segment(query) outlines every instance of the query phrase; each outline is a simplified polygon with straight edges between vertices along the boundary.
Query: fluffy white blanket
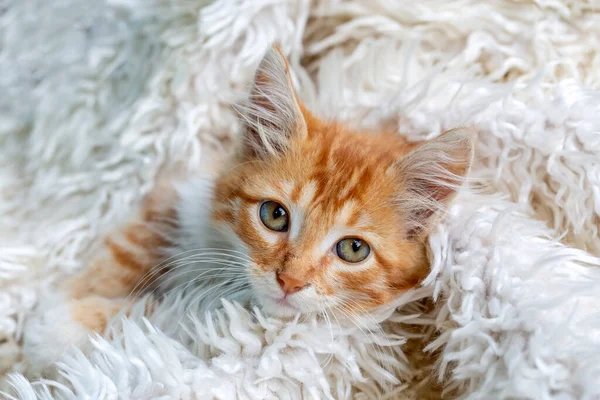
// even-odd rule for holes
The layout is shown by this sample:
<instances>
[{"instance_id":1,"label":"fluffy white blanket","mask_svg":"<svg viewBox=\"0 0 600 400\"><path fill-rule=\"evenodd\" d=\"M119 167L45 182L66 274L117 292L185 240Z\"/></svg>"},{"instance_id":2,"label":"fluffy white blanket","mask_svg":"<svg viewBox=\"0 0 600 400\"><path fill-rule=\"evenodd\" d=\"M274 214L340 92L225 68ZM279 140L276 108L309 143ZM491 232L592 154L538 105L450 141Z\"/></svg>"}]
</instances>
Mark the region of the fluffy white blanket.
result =
<instances>
[{"instance_id":1,"label":"fluffy white blanket","mask_svg":"<svg viewBox=\"0 0 600 400\"><path fill-rule=\"evenodd\" d=\"M15 398L114 399L180 398L185 399L409 398L446 395L469 398L594 399L600 398L600 260L600 53L600 15L596 1L469 1L216 0L0 0L0 371L17 372L3 382ZM399 299L397 305L351 327L338 326L336 321L301 320L290 323L265 318L258 312L227 303L215 315L186 314L186 299L170 296L149 320L125 321L109 340L97 338L90 356L73 351L63 357L61 381L29 382L20 374L19 346L23 320L35 304L40 286L85 266L80 261L99 234L127 216L141 195L149 189L159 168L180 159L198 165L227 150L238 125L230 106L243 95L261 55L276 40L289 57L301 98L324 117L337 117L365 127L394 124L398 131L416 139L459 125L475 125L479 133L473 176L487 181L484 187L460 196L448 219L430 239L433 267L423 286Z\"/></svg>"}]
</instances>

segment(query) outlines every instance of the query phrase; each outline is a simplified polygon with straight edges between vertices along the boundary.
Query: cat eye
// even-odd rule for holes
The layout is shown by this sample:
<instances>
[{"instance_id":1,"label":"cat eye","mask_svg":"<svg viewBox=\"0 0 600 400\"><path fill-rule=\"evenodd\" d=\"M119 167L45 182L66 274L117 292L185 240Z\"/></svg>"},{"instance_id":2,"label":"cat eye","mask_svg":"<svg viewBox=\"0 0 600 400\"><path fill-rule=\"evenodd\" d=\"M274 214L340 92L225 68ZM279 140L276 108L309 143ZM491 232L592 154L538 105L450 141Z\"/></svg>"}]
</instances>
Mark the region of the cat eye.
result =
<instances>
[{"instance_id":1,"label":"cat eye","mask_svg":"<svg viewBox=\"0 0 600 400\"><path fill-rule=\"evenodd\" d=\"M280 204L274 201L266 201L260 206L259 215L261 220L264 225L269 229L273 231L280 232L284 232L288 230L289 219L289 215L285 208Z\"/></svg>"},{"instance_id":2,"label":"cat eye","mask_svg":"<svg viewBox=\"0 0 600 400\"><path fill-rule=\"evenodd\" d=\"M347 262L352 263L358 263L365 260L370 253L370 246L364 241L360 239L356 238L346 238L339 241L336 245L336 252L339 258Z\"/></svg>"}]
</instances>

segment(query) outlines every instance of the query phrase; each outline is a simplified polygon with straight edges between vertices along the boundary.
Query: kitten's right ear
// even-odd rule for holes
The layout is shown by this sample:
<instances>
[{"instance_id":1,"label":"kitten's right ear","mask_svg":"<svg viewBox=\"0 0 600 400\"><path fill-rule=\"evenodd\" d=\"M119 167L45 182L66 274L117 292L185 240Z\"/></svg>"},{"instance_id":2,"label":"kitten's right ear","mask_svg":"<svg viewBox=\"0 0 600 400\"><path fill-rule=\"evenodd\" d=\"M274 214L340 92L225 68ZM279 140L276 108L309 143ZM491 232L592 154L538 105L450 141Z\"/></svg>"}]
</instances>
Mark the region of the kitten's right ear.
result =
<instances>
[{"instance_id":1,"label":"kitten's right ear","mask_svg":"<svg viewBox=\"0 0 600 400\"><path fill-rule=\"evenodd\" d=\"M474 139L474 134L470 129L458 128L445 132L436 138L424 143L400 159L393 169L396 178L402 185L398 200L405 218L405 225L407 236L414 238L422 237L430 232L438 217L444 214L447 207L458 191L470 169L473 157Z\"/></svg>"},{"instance_id":2,"label":"kitten's right ear","mask_svg":"<svg viewBox=\"0 0 600 400\"><path fill-rule=\"evenodd\" d=\"M292 84L287 61L285 57L277 47L272 47L267 52L260 63L256 72L251 91L248 106L243 109L241 114L244 120L243 136L244 134L243 153L246 158L264 158L278 155L286 149L291 138L295 135L302 135L306 133L306 124Z\"/></svg>"}]
</instances>

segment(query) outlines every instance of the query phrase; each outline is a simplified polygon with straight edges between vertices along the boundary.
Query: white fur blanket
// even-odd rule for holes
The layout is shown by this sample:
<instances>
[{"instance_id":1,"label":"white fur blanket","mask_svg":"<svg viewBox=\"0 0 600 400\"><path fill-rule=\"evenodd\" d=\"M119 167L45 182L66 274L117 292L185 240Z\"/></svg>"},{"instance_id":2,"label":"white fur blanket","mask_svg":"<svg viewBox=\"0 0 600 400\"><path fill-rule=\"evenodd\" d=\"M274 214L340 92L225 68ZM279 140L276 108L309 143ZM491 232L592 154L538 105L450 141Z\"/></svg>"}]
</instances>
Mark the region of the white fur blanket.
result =
<instances>
[{"instance_id":1,"label":"white fur blanket","mask_svg":"<svg viewBox=\"0 0 600 400\"><path fill-rule=\"evenodd\" d=\"M424 388L467 398L600 399L600 237L600 13L594 1L514 1L256 0L51 0L0 0L0 371L17 372L3 383L15 398L114 399L180 398L184 399L413 398ZM172 295L147 322L139 317L122 325L109 340L94 338L94 351L86 356L74 350L62 359L62 380L30 382L20 375L19 344L24 319L35 304L41 285L84 267L81 256L103 232L123 219L152 184L159 167L181 160L198 165L227 150L238 125L230 106L243 94L266 47L276 40L288 56L301 98L323 117L335 117L365 126L395 125L400 133L419 139L457 125L475 125L479 133L473 177L486 179L485 188L460 195L448 219L430 239L433 270L421 287L403 296L395 306L351 328L312 319L288 324L226 302L215 315L186 314L186 300Z\"/></svg>"}]
</instances>

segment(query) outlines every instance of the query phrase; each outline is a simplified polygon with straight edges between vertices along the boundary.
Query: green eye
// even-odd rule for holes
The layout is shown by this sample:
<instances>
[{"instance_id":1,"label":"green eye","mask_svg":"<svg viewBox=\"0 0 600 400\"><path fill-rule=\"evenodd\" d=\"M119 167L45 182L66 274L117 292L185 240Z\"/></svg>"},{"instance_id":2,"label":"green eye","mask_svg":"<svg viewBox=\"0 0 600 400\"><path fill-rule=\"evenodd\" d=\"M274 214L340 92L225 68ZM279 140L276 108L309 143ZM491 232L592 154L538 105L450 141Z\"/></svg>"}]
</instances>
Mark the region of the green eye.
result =
<instances>
[{"instance_id":1,"label":"green eye","mask_svg":"<svg viewBox=\"0 0 600 400\"><path fill-rule=\"evenodd\" d=\"M339 258L347 262L352 263L358 263L366 259L370 252L370 246L364 241L360 239L356 238L346 238L339 241L336 245L336 252Z\"/></svg>"},{"instance_id":2,"label":"green eye","mask_svg":"<svg viewBox=\"0 0 600 400\"><path fill-rule=\"evenodd\" d=\"M272 201L266 201L261 205L259 213L261 221L268 229L279 232L283 232L287 231L289 222L289 215L284 207L280 204L276 202Z\"/></svg>"}]
</instances>

